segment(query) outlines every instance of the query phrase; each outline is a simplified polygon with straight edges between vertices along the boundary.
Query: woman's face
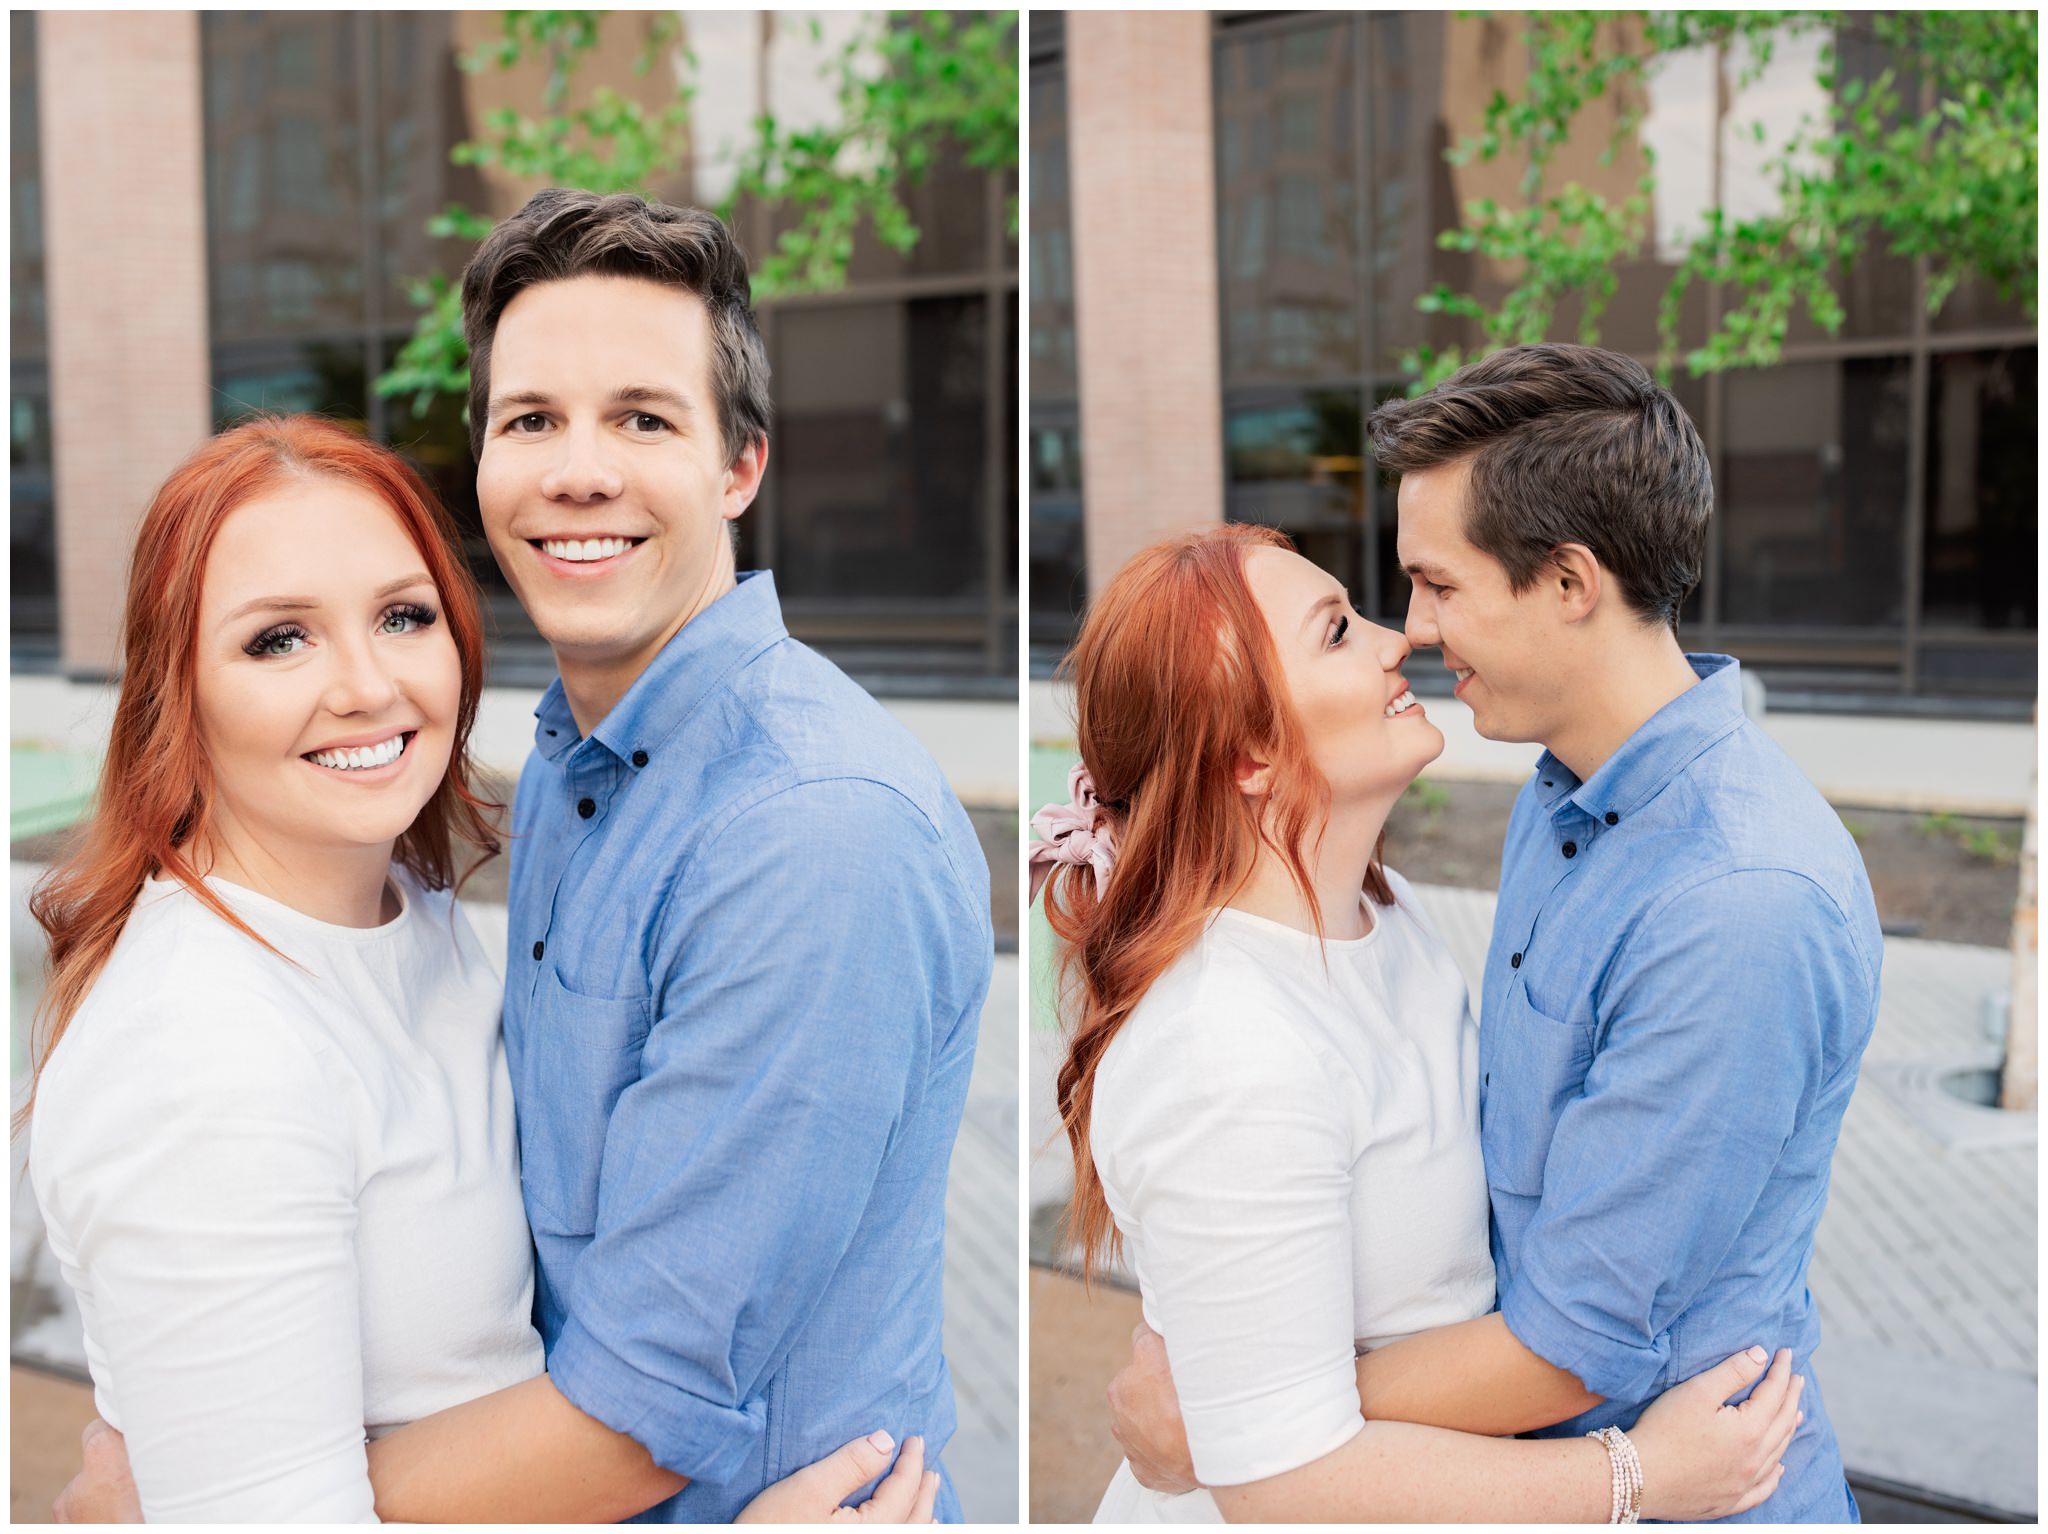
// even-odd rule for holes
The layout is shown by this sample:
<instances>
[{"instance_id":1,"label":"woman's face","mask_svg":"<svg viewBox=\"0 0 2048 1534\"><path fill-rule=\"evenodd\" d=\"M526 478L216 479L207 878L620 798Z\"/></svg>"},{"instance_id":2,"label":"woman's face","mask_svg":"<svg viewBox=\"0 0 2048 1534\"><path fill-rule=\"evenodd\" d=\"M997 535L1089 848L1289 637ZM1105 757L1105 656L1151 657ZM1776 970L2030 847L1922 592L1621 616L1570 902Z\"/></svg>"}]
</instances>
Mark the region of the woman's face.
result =
<instances>
[{"instance_id":1,"label":"woman's face","mask_svg":"<svg viewBox=\"0 0 2048 1534\"><path fill-rule=\"evenodd\" d=\"M203 578L196 652L198 721L216 784L218 824L281 858L316 848L389 847L410 825L441 784L451 755L460 694L459 659L425 562L393 511L373 492L342 480L310 476L289 481L234 510L221 525Z\"/></svg>"},{"instance_id":2,"label":"woman's face","mask_svg":"<svg viewBox=\"0 0 2048 1534\"><path fill-rule=\"evenodd\" d=\"M1268 626L1311 760L1329 783L1333 809L1360 803L1390 804L1425 765L1442 753L1444 738L1411 695L1401 669L1411 649L1401 634L1361 620L1337 580L1299 555L1280 549L1258 548L1246 555L1246 579Z\"/></svg>"}]
</instances>

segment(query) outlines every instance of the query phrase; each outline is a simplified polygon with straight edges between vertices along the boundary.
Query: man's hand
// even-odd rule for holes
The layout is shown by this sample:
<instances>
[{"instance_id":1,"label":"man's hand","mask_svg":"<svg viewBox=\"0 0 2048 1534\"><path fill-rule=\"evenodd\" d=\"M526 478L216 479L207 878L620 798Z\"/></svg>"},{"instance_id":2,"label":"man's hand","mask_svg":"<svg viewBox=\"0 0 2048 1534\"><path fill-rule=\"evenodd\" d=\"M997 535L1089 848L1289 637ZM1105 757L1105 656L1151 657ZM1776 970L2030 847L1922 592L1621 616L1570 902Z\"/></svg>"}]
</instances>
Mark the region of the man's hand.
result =
<instances>
[{"instance_id":1,"label":"man's hand","mask_svg":"<svg viewBox=\"0 0 2048 1534\"><path fill-rule=\"evenodd\" d=\"M1137 1481L1148 1489L1167 1494L1182 1494L1198 1487L1162 1336L1141 1321L1132 1333L1133 1358L1108 1386L1108 1400L1112 1415L1112 1434L1124 1451Z\"/></svg>"},{"instance_id":2,"label":"man's hand","mask_svg":"<svg viewBox=\"0 0 2048 1534\"><path fill-rule=\"evenodd\" d=\"M59 1495L53 1506L54 1522L113 1523L144 1521L138 1493L131 1474L123 1435L96 1417L83 1431L81 1440L83 1468Z\"/></svg>"}]
</instances>

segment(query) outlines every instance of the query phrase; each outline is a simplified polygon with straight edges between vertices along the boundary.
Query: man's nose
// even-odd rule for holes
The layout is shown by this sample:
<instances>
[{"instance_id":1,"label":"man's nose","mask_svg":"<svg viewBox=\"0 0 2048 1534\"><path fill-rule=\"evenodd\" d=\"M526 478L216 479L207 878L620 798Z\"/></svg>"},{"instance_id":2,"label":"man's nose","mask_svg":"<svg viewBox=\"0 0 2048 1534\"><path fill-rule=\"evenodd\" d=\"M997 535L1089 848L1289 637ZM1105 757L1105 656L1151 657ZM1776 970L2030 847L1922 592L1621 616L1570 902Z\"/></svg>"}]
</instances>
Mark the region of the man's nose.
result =
<instances>
[{"instance_id":1,"label":"man's nose","mask_svg":"<svg viewBox=\"0 0 2048 1534\"><path fill-rule=\"evenodd\" d=\"M1404 620L1402 630L1411 651L1437 646L1440 641L1432 605L1426 597L1411 594Z\"/></svg>"},{"instance_id":2,"label":"man's nose","mask_svg":"<svg viewBox=\"0 0 2048 1534\"><path fill-rule=\"evenodd\" d=\"M545 497L581 503L615 498L622 492L622 478L601 431L594 427L571 426L559 435L556 459L543 475L540 488Z\"/></svg>"}]
</instances>

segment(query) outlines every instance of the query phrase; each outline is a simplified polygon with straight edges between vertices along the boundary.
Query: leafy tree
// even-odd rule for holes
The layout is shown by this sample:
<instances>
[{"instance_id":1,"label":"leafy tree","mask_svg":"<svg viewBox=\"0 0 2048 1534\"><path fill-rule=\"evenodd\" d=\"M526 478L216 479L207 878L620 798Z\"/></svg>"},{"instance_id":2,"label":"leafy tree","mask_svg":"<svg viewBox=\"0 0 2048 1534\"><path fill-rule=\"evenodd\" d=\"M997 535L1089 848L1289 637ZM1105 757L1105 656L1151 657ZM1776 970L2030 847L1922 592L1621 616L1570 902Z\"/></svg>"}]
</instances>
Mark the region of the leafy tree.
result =
<instances>
[{"instance_id":1,"label":"leafy tree","mask_svg":"<svg viewBox=\"0 0 2048 1534\"><path fill-rule=\"evenodd\" d=\"M765 114L757 118L721 215L729 218L741 198L798 213L753 274L756 297L840 287L863 223L887 248L907 253L922 235L901 197L951 147L974 169L998 171L1016 166L1018 135L1015 12L982 12L962 21L944 12L875 14L831 60L840 114L834 125L798 129ZM533 58L546 62L546 81L538 116L507 108L488 114L482 135L451 150L454 164L498 167L514 176L602 192L649 194L654 183L677 170L695 149L688 134L697 60L689 53L675 99L652 111L602 85L573 105L578 68L597 45L607 13L593 11L504 12L500 36L459 61L465 72L508 71ZM409 293L422 312L391 370L376 382L381 396L411 396L414 414L422 416L438 396L466 394L469 379L458 288L446 275L414 281ZM453 204L427 223L433 237L480 241L492 221ZM644 75L677 36L675 15L656 14L634 67Z\"/></svg>"},{"instance_id":2,"label":"leafy tree","mask_svg":"<svg viewBox=\"0 0 2048 1534\"><path fill-rule=\"evenodd\" d=\"M1601 163L1611 165L1642 122L1651 71L1678 50L1711 46L1718 67L1733 65L1737 90L1755 81L1787 38L1819 35L1818 84L1831 105L1821 121L1808 117L1765 161L1776 195L1774 211L1745 219L1713 207L1691 237L1660 305L1660 374L1668 381L1680 353L1679 317L1685 292L1696 282L1721 283L1726 304L1716 333L1682 358L1693 375L1777 361L1795 304L1831 335L1844 322L1835 276L1868 251L1927 260L1929 310L1937 312L1961 281L1974 278L2037 315L2038 151L2037 13L2030 11L1875 13L1803 12L1545 12L1526 17L1527 83L1518 94L1494 93L1479 133L1446 152L1453 165L1500 160L1526 165L1513 206L1485 198L1467 204L1461 225L1438 236L1440 248L1482 255L1514 273L1512 289L1493 307L1441 283L1417 300L1418 309L1476 320L1487 350L1545 339L1565 298L1580 300L1579 340L1595 343L1622 264L1639 258L1653 231L1654 156L1641 145L1648 170L1619 198L1556 176L1558 154L1588 106L1604 101L1616 117ZM1911 73L1886 68L1875 80L1842 79L1837 67L1835 33L1847 23L1866 27ZM1468 359L1460 349L1418 347L1403 355L1419 392Z\"/></svg>"}]
</instances>

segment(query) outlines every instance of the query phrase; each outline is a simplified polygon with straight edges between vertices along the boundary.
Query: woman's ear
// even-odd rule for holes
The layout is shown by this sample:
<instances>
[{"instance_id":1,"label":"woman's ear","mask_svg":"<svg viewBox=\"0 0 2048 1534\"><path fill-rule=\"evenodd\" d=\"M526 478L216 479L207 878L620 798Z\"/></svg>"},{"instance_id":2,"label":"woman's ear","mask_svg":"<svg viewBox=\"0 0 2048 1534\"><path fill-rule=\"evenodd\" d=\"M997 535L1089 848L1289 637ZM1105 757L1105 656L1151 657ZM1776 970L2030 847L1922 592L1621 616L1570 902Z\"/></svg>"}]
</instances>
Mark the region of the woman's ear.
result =
<instances>
[{"instance_id":1,"label":"woman's ear","mask_svg":"<svg viewBox=\"0 0 2048 1534\"><path fill-rule=\"evenodd\" d=\"M1263 798L1270 793L1273 775L1273 765L1247 754L1239 756L1236 768L1236 778L1239 791L1248 797Z\"/></svg>"}]
</instances>

